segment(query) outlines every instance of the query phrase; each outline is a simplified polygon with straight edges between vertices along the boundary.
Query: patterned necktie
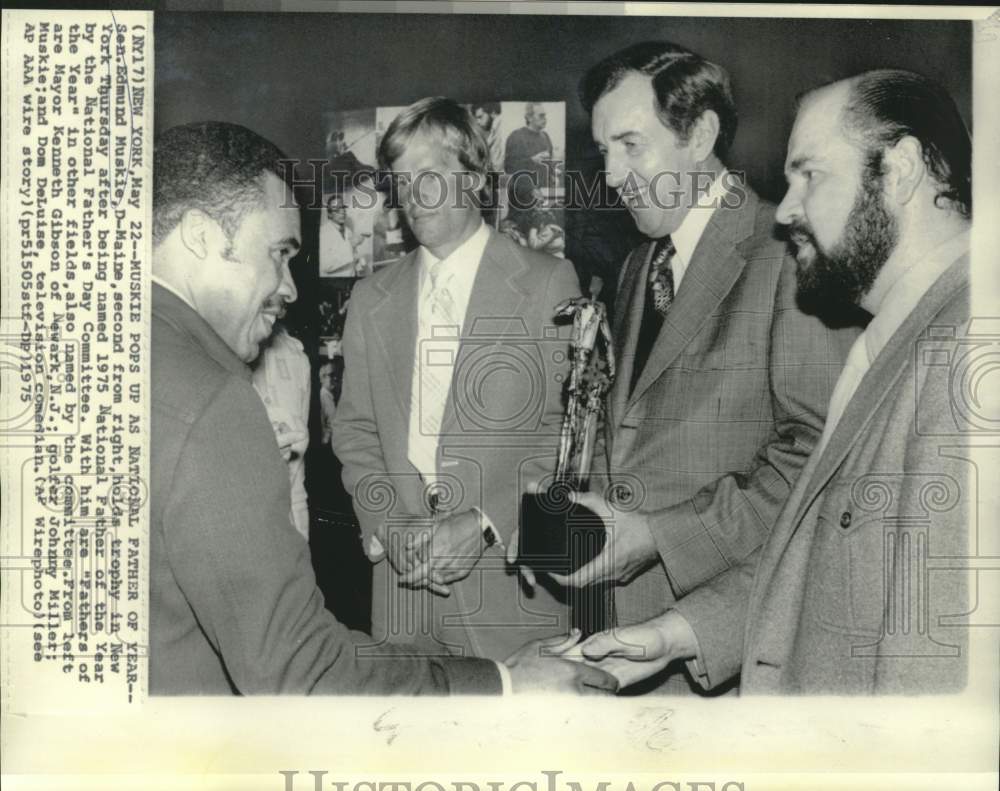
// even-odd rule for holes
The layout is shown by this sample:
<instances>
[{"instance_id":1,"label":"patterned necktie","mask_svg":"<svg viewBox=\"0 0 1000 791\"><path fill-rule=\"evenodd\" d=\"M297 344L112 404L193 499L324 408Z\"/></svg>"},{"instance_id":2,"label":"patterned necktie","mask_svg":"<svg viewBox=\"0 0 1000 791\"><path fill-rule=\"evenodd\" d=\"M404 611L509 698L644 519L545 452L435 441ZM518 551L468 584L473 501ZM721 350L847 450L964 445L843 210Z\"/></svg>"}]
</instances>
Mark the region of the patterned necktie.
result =
<instances>
[{"instance_id":1,"label":"patterned necktie","mask_svg":"<svg viewBox=\"0 0 1000 791\"><path fill-rule=\"evenodd\" d=\"M670 235L655 242L648 273L643 313L635 349L635 356L630 383L629 394L633 391L646 363L657 338L665 316L674 298L674 288L672 262L676 250Z\"/></svg>"},{"instance_id":2,"label":"patterned necktie","mask_svg":"<svg viewBox=\"0 0 1000 791\"><path fill-rule=\"evenodd\" d=\"M665 316L668 309L674 298L674 285L672 263L676 250L671 238L668 234L666 237L657 241L658 249L655 253L650 265L648 281L654 308L661 317Z\"/></svg>"},{"instance_id":3,"label":"patterned necktie","mask_svg":"<svg viewBox=\"0 0 1000 791\"><path fill-rule=\"evenodd\" d=\"M422 295L419 315L417 344L412 379L408 450L408 458L429 483L436 477L436 461L440 432L458 350L461 319L456 315L457 310L448 288L452 273L441 271L439 262L428 271L429 288Z\"/></svg>"}]
</instances>

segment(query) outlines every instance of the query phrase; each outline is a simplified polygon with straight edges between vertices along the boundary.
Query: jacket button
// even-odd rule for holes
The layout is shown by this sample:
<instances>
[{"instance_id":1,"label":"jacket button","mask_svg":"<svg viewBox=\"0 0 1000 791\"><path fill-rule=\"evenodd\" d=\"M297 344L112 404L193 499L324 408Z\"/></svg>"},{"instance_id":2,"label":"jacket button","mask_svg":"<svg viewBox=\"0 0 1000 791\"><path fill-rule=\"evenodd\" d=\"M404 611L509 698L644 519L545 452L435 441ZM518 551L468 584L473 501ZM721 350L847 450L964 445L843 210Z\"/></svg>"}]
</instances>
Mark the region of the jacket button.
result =
<instances>
[{"instance_id":1,"label":"jacket button","mask_svg":"<svg viewBox=\"0 0 1000 791\"><path fill-rule=\"evenodd\" d=\"M840 519L840 526L845 529L849 528L852 522L852 514L848 511L846 511L841 514Z\"/></svg>"}]
</instances>

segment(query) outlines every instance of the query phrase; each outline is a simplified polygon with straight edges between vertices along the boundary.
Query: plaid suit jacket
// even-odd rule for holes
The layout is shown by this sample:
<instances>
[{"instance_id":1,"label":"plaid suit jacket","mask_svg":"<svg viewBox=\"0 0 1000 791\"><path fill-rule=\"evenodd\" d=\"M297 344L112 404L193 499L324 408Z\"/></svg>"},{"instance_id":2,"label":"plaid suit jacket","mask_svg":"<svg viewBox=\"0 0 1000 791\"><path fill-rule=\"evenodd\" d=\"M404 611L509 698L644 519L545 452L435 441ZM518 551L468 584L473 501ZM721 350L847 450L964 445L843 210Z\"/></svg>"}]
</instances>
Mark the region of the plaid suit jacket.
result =
<instances>
[{"instance_id":1,"label":"plaid suit jacket","mask_svg":"<svg viewBox=\"0 0 1000 791\"><path fill-rule=\"evenodd\" d=\"M765 539L821 433L830 396L857 329L832 330L796 307L795 263L774 235L774 208L747 188L738 207L719 206L705 229L633 393L629 389L652 243L640 245L625 262L612 324L620 370L610 396L605 442L611 479L631 485L637 491L636 507L650 514L660 563L614 593L618 624L638 623L669 608L677 599L750 555ZM672 692L689 688L689 682L674 675Z\"/></svg>"}]
</instances>

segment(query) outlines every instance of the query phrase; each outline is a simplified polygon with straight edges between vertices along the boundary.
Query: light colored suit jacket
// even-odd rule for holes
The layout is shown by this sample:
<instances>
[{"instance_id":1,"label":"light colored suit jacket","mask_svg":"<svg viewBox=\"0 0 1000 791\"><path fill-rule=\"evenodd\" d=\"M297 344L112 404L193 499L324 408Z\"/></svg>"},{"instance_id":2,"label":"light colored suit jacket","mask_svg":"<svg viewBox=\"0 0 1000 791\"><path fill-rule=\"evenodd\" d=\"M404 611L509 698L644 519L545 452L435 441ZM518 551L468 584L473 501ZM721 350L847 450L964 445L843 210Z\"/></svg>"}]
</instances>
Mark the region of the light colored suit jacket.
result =
<instances>
[{"instance_id":1,"label":"light colored suit jacket","mask_svg":"<svg viewBox=\"0 0 1000 791\"><path fill-rule=\"evenodd\" d=\"M971 426L951 386L961 372L969 330L968 261L962 258L941 276L882 350L859 385L821 456L810 462L763 549L749 559L679 602L675 608L692 624L701 646L701 683L712 687L741 671L741 690L750 693L914 693L962 689L966 680L968 525L975 499L974 468L961 439Z\"/></svg>"},{"instance_id":2,"label":"light colored suit jacket","mask_svg":"<svg viewBox=\"0 0 1000 791\"><path fill-rule=\"evenodd\" d=\"M289 477L262 401L252 386L250 370L199 315L176 295L154 284L152 308L150 598L149 690L153 694L392 694L500 693L501 681L496 667L485 661L412 657L408 651L395 649L390 660L361 657L361 647L372 642L366 635L346 629L324 608L323 597L316 585L308 547L290 523Z\"/></svg>"},{"instance_id":3,"label":"light colored suit jacket","mask_svg":"<svg viewBox=\"0 0 1000 791\"><path fill-rule=\"evenodd\" d=\"M492 519L506 545L516 524L521 494L529 482L540 480L553 471L562 417L562 389L568 369L569 327L554 327L555 305L581 293L571 263L524 248L492 230L473 287L461 337L450 395L444 411L437 461L438 480L450 491L440 506L458 513L477 506ZM367 547L373 534L386 546L415 525L427 525L431 517L423 481L407 457L411 386L416 344L419 267L415 251L397 263L358 283L353 290L344 335L345 374L343 392L333 425L332 439ZM503 659L528 640L558 633L568 627L568 609L560 592L538 587L533 594L520 585L516 573L506 567L504 550L498 546L487 550L470 576L452 585L448 599L398 586L398 577L387 561L376 564L373 598L373 637L388 642L417 642L432 651L447 651Z\"/></svg>"},{"instance_id":4,"label":"light colored suit jacket","mask_svg":"<svg viewBox=\"0 0 1000 791\"><path fill-rule=\"evenodd\" d=\"M609 400L606 441L611 478L637 488L636 508L652 513L652 529L661 562L632 582L614 589L618 624L640 622L664 611L678 598L744 559L765 540L795 480L821 435L829 397L858 329L832 330L796 307L795 262L774 235L774 209L748 188L738 208L718 207L704 230L635 389L628 393L643 307L651 243L638 247L625 263L615 308L613 332L620 366ZM689 683L675 676L670 691L682 692Z\"/></svg>"}]
</instances>

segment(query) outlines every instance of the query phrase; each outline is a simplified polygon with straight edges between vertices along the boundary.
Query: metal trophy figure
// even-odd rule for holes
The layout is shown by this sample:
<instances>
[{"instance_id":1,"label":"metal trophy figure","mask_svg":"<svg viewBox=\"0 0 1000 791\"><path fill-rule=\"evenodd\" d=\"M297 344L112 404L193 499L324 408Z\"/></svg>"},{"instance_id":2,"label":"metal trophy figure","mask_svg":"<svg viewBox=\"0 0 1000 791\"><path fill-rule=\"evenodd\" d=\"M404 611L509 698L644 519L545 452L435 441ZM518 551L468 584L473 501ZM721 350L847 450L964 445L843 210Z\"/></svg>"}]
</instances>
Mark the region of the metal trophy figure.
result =
<instances>
[{"instance_id":1,"label":"metal trophy figure","mask_svg":"<svg viewBox=\"0 0 1000 791\"><path fill-rule=\"evenodd\" d=\"M584 296L561 303L556 308L556 316L573 317L572 361L566 410L561 431L556 467L552 482L540 493L523 495L521 505L518 562L540 571L552 571L564 574L575 570L596 556L603 546L606 536L602 519L587 508L572 503L568 495L572 491L587 491L598 425L604 409L605 396L614 378L615 364L605 306ZM603 354L597 353L598 338L603 340Z\"/></svg>"}]
</instances>

